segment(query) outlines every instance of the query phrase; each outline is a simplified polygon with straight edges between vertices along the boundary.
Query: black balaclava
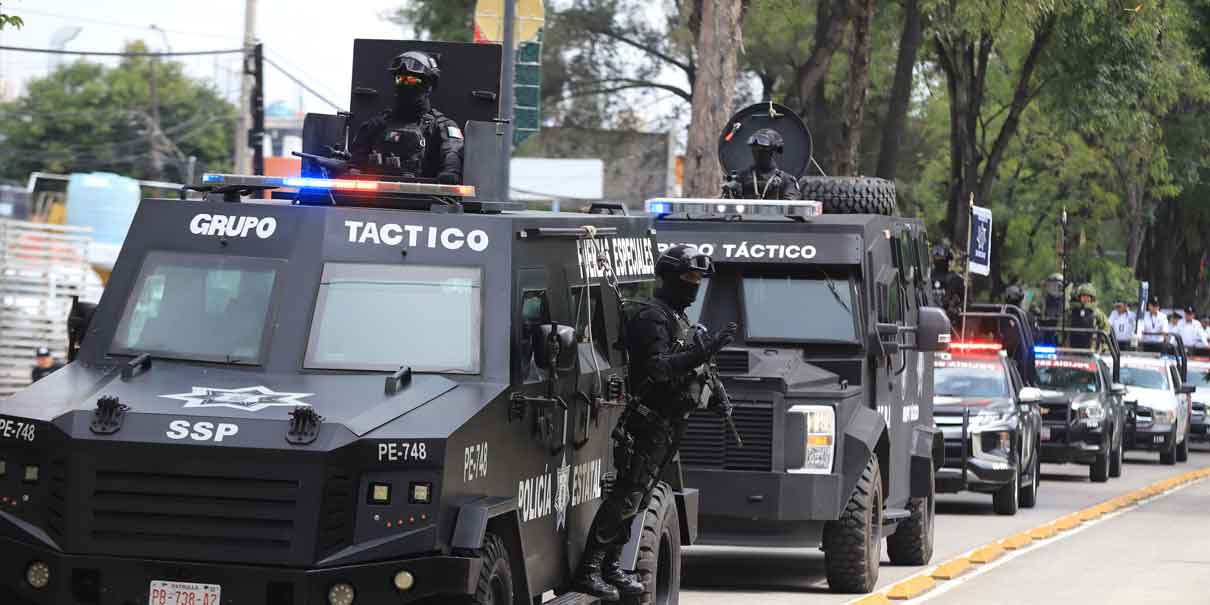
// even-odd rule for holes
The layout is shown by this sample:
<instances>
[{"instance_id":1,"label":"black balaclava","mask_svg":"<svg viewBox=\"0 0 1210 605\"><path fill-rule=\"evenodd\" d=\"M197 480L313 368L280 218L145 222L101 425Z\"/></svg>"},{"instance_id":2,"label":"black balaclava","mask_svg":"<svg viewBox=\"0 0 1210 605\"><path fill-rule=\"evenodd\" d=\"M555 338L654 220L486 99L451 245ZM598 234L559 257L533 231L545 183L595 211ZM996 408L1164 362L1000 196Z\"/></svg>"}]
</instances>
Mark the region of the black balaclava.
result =
<instances>
[{"instance_id":1,"label":"black balaclava","mask_svg":"<svg viewBox=\"0 0 1210 605\"><path fill-rule=\"evenodd\" d=\"M693 283L682 279L680 274L666 273L660 277L660 283L655 292L655 296L659 298L677 311L683 311L695 302L700 288L700 283Z\"/></svg>"},{"instance_id":2,"label":"black balaclava","mask_svg":"<svg viewBox=\"0 0 1210 605\"><path fill-rule=\"evenodd\" d=\"M776 164L774 160L774 150L770 148L759 146L752 146L751 150L754 162L754 166L758 172L765 173L771 172L776 168Z\"/></svg>"},{"instance_id":3,"label":"black balaclava","mask_svg":"<svg viewBox=\"0 0 1210 605\"><path fill-rule=\"evenodd\" d=\"M407 121L415 121L431 109L431 87L427 85L397 85L396 90L395 103L392 112L394 117Z\"/></svg>"}]
</instances>

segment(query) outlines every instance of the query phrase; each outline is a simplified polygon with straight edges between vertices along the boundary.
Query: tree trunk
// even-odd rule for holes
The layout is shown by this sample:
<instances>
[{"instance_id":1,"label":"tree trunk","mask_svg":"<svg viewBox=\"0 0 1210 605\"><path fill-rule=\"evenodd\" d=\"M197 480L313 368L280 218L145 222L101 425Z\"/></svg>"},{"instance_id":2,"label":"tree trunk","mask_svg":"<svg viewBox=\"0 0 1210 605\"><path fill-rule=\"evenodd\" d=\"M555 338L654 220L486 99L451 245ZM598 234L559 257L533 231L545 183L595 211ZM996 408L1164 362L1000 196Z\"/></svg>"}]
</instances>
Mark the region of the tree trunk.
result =
<instances>
[{"instance_id":1,"label":"tree trunk","mask_svg":"<svg viewBox=\"0 0 1210 605\"><path fill-rule=\"evenodd\" d=\"M857 176L859 167L858 162L865 108L869 84L870 39L874 10L874 0L861 0L862 4L860 12L854 16L848 79L837 157L837 175L842 176Z\"/></svg>"},{"instance_id":2,"label":"tree trunk","mask_svg":"<svg viewBox=\"0 0 1210 605\"><path fill-rule=\"evenodd\" d=\"M740 0L703 0L701 4L700 30L696 43L697 75L692 97L691 114L685 161L685 195L689 197L713 197L718 195L722 181L722 172L717 152L717 139L730 115L738 67L737 57L744 3Z\"/></svg>"},{"instance_id":3,"label":"tree trunk","mask_svg":"<svg viewBox=\"0 0 1210 605\"><path fill-rule=\"evenodd\" d=\"M883 129L876 171L876 176L890 180L895 180L899 150L906 123L906 115L910 105L914 69L922 39L922 18L918 0L904 0L904 23L898 50L896 69L888 104L888 111Z\"/></svg>"},{"instance_id":4,"label":"tree trunk","mask_svg":"<svg viewBox=\"0 0 1210 605\"><path fill-rule=\"evenodd\" d=\"M844 42L849 17L848 4L849 0L818 0L816 24L811 51L806 62L795 69L795 80L793 89L797 95L800 115L807 115L816 93L816 89L821 85L829 69L832 57Z\"/></svg>"}]
</instances>

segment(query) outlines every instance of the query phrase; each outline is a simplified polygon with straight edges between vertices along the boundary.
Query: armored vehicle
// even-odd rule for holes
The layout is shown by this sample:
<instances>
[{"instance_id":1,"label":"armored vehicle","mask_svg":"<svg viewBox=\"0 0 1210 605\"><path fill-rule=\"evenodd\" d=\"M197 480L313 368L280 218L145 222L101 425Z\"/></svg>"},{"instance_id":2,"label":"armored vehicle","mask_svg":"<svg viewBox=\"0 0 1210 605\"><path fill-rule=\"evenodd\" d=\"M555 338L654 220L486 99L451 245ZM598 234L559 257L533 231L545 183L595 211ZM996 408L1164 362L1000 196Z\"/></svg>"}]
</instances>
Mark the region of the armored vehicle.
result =
<instances>
[{"instance_id":1,"label":"armored vehicle","mask_svg":"<svg viewBox=\"0 0 1210 605\"><path fill-rule=\"evenodd\" d=\"M1058 347L1050 345L1035 346L1035 362L1039 376L1039 384L1043 388L1041 444L1042 461L1049 463L1075 463L1088 465L1090 481L1101 482L1121 476L1127 411L1122 400L1127 388L1120 383L1121 359L1116 340L1107 333L1077 328L1056 328L1060 335L1091 331L1093 338L1092 344L1109 353L1100 357L1093 348Z\"/></svg>"},{"instance_id":2,"label":"armored vehicle","mask_svg":"<svg viewBox=\"0 0 1210 605\"><path fill-rule=\"evenodd\" d=\"M949 353L937 353L934 365L934 419L945 435L945 459L936 476L937 490L941 492L975 491L992 494L994 512L1005 515L1015 515L1020 507L1031 508L1036 505L1040 476L1039 439L1041 416L1038 405L1043 393L1036 387L1026 385L1017 367L998 342L953 342Z\"/></svg>"},{"instance_id":3,"label":"armored vehicle","mask_svg":"<svg viewBox=\"0 0 1210 605\"><path fill-rule=\"evenodd\" d=\"M943 444L932 422L932 352L949 342L950 326L942 310L928 306L928 246L922 221L864 212L894 206L886 199L891 184L867 179L839 179L807 183L811 201L711 199L649 199L646 210L655 215L659 247L688 243L713 256L717 272L703 283L700 303L690 308L691 318L713 326L735 321L740 327L736 343L720 353L716 363L735 405L733 415L743 445L730 436L724 422L710 411L692 414L681 452L686 484L701 490L700 543L721 545L823 547L830 587L840 592L865 592L876 583L884 536L892 563L921 565L932 557L935 453ZM743 141L757 128L776 127L786 140L786 156L803 146L801 124L786 108L742 110L720 141ZM736 164L724 168L736 172L746 167ZM722 150L719 157L744 157Z\"/></svg>"},{"instance_id":4,"label":"armored vehicle","mask_svg":"<svg viewBox=\"0 0 1210 605\"><path fill-rule=\"evenodd\" d=\"M655 245L649 218L526 212L484 196L472 183L453 185L366 180L207 175L205 200L143 200L99 306L72 313L73 363L0 404L0 603L354 605L360 603L528 603L567 584L612 471L610 433L627 395L620 352L611 345L620 332L619 293L652 281ZM623 560L649 586L642 602L675 603L679 549L695 535L696 492L660 485ZM281 186L302 188L285 203L240 196ZM480 63L499 61L499 47L482 46L465 52L489 53Z\"/></svg>"}]
</instances>

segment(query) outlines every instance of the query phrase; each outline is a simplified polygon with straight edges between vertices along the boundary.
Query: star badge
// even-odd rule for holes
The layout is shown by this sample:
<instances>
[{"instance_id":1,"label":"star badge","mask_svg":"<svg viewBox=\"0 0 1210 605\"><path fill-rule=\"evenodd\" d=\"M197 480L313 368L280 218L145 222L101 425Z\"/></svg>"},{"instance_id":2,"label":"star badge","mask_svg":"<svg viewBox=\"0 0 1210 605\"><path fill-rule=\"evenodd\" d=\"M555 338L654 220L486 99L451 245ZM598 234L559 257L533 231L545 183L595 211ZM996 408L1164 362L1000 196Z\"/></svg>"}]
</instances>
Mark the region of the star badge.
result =
<instances>
[{"instance_id":1,"label":"star badge","mask_svg":"<svg viewBox=\"0 0 1210 605\"><path fill-rule=\"evenodd\" d=\"M184 408L227 407L250 412L257 412L269 407L286 406L294 407L312 405L300 399L314 395L310 393L299 393L277 392L262 386L233 389L227 389L193 386L191 392L165 395L159 397L181 400L185 402Z\"/></svg>"}]
</instances>

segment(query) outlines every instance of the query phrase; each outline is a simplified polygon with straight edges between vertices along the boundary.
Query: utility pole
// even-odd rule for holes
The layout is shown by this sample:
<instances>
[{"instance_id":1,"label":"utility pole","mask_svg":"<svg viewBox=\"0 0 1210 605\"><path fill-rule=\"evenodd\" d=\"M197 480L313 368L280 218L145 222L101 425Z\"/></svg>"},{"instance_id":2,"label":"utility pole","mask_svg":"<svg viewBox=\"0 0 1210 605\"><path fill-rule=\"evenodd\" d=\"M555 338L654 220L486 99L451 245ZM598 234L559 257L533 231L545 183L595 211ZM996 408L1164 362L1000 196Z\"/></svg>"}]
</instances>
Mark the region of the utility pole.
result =
<instances>
[{"instance_id":1,"label":"utility pole","mask_svg":"<svg viewBox=\"0 0 1210 605\"><path fill-rule=\"evenodd\" d=\"M255 84L252 70L249 65L253 58L255 42L257 0L245 0L245 22L242 61L240 94L238 106L239 111L234 141L234 172L246 174L251 171L251 156L249 152L249 143L248 134L251 124L250 97Z\"/></svg>"},{"instance_id":2,"label":"utility pole","mask_svg":"<svg viewBox=\"0 0 1210 605\"><path fill-rule=\"evenodd\" d=\"M158 57L151 57L149 63L149 79L151 119L147 131L149 149L150 171L149 179L162 181L164 165L159 138L161 127L160 105L158 92L157 69Z\"/></svg>"},{"instance_id":3,"label":"utility pole","mask_svg":"<svg viewBox=\"0 0 1210 605\"><path fill-rule=\"evenodd\" d=\"M501 104L500 115L504 122L501 126L503 130L500 171L498 180L500 184L500 202L510 202L510 175L511 157L513 142L515 101L514 96L516 54L515 33L516 11L516 0L504 0L504 12L502 28L502 47Z\"/></svg>"},{"instance_id":4,"label":"utility pole","mask_svg":"<svg viewBox=\"0 0 1210 605\"><path fill-rule=\"evenodd\" d=\"M264 173L264 107L263 80L263 43L257 43L254 48L253 63L255 71L253 92L251 101L252 127L248 133L249 145L253 150L253 173L259 175Z\"/></svg>"}]
</instances>

